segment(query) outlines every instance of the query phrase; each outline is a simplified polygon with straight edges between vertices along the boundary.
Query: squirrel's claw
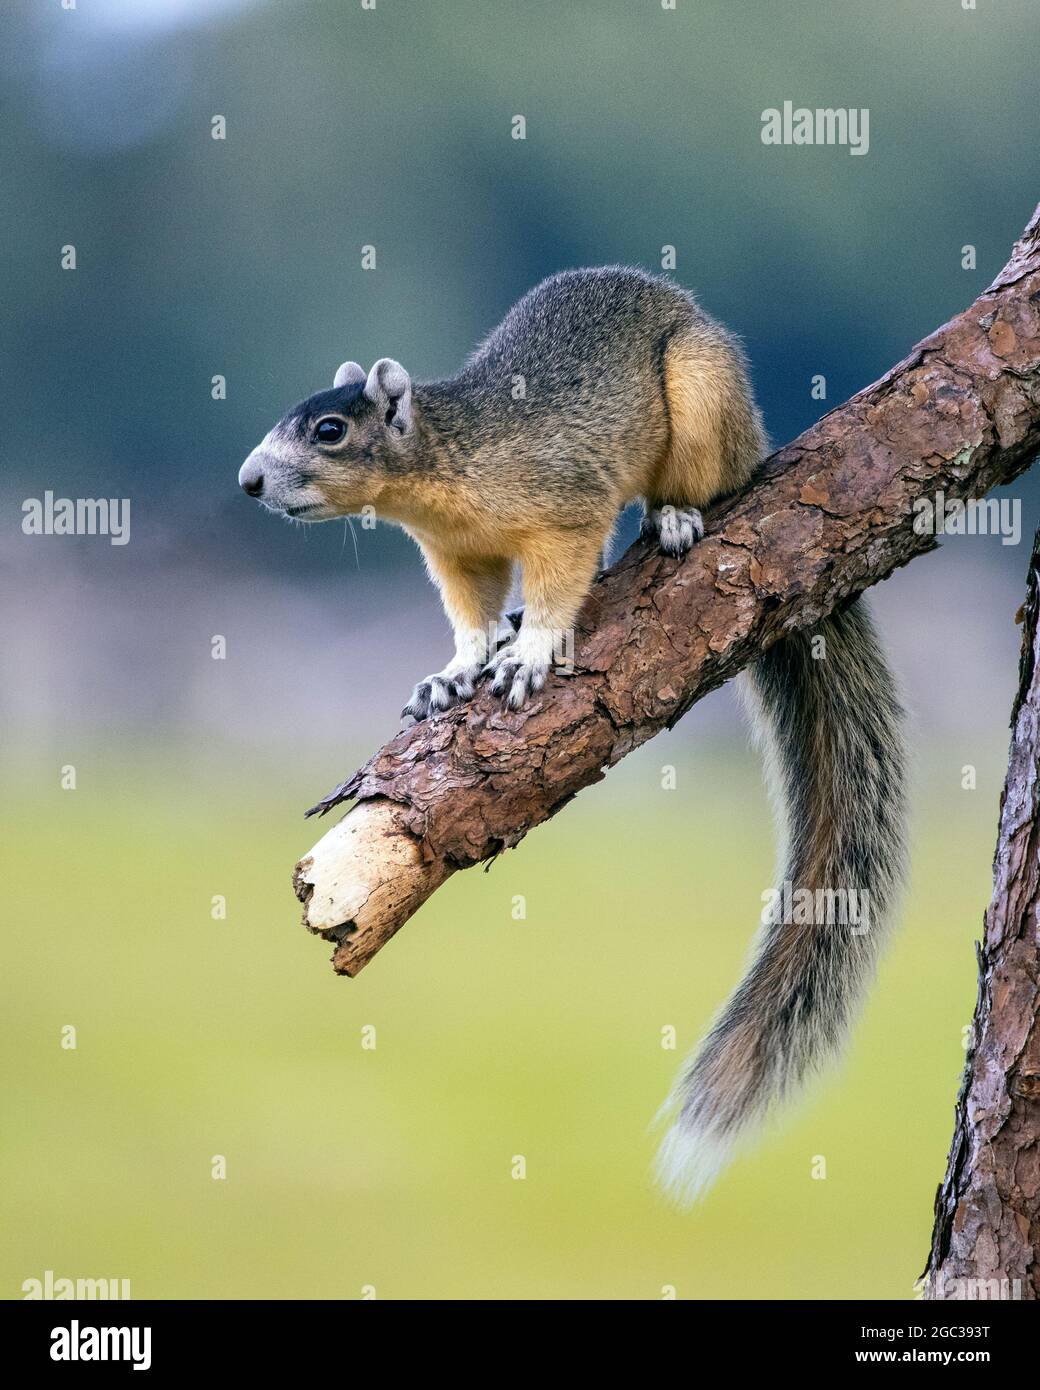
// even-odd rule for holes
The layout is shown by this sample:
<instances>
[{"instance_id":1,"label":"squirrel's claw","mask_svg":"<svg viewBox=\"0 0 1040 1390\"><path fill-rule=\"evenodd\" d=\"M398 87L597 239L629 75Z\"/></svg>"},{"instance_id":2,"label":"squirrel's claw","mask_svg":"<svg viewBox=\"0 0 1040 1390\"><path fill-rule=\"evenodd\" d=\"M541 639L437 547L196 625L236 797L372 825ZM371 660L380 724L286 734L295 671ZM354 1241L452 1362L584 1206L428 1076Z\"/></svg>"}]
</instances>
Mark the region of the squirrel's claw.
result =
<instances>
[{"instance_id":1,"label":"squirrel's claw","mask_svg":"<svg viewBox=\"0 0 1040 1390\"><path fill-rule=\"evenodd\" d=\"M442 712L471 699L474 692L477 673L466 670L450 674L443 672L431 675L416 685L408 702L402 710L402 717L410 716L419 722L436 713Z\"/></svg>"},{"instance_id":2,"label":"squirrel's claw","mask_svg":"<svg viewBox=\"0 0 1040 1390\"><path fill-rule=\"evenodd\" d=\"M641 526L641 536L656 540L662 552L675 558L682 558L704 534L703 517L698 509L691 507L680 507L666 504L648 509Z\"/></svg>"},{"instance_id":3,"label":"squirrel's claw","mask_svg":"<svg viewBox=\"0 0 1040 1390\"><path fill-rule=\"evenodd\" d=\"M515 710L521 708L528 698L543 688L549 669L544 664L527 661L511 655L502 655L484 668L483 674L491 679L490 691L492 695L503 699L508 708Z\"/></svg>"}]
</instances>

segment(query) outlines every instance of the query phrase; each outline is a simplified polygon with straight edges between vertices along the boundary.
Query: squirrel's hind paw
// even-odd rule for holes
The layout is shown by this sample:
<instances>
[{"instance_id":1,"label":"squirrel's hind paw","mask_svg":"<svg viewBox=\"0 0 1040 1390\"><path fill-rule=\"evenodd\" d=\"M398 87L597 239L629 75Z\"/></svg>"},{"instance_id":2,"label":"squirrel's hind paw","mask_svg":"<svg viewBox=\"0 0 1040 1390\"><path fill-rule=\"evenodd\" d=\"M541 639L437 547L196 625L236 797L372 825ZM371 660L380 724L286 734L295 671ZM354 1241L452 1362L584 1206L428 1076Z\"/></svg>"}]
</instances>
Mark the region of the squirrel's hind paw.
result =
<instances>
[{"instance_id":1,"label":"squirrel's hind paw","mask_svg":"<svg viewBox=\"0 0 1040 1390\"><path fill-rule=\"evenodd\" d=\"M704 523L700 511L695 508L664 505L648 509L642 523L641 533L644 537L656 540L661 550L666 554L675 558L682 558L704 534Z\"/></svg>"},{"instance_id":2,"label":"squirrel's hind paw","mask_svg":"<svg viewBox=\"0 0 1040 1390\"><path fill-rule=\"evenodd\" d=\"M434 714L445 711L472 698L479 673L478 668L472 671L468 670L451 673L443 672L431 675L416 685L408 702L402 710L402 717L410 716L419 722Z\"/></svg>"}]
</instances>

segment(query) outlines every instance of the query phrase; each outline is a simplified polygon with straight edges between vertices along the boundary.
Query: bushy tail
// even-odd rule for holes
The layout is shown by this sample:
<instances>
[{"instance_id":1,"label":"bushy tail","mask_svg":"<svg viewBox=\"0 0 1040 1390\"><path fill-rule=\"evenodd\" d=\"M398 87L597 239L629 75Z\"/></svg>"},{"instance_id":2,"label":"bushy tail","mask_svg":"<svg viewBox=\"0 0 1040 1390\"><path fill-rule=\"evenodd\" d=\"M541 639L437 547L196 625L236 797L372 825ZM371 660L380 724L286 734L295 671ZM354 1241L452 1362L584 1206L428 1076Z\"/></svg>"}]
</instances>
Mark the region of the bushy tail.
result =
<instances>
[{"instance_id":1,"label":"bushy tail","mask_svg":"<svg viewBox=\"0 0 1040 1390\"><path fill-rule=\"evenodd\" d=\"M874 970L903 872L905 807L902 714L892 678L866 610L859 602L824 620L812 634L794 634L771 647L750 672L751 704L765 741L771 780L785 821L786 865L775 902L766 908L752 964L679 1080L667 1107L674 1118L657 1160L661 1183L679 1200L692 1201L761 1124L772 1105L794 1094L818 1069L837 1054Z\"/></svg>"}]
</instances>

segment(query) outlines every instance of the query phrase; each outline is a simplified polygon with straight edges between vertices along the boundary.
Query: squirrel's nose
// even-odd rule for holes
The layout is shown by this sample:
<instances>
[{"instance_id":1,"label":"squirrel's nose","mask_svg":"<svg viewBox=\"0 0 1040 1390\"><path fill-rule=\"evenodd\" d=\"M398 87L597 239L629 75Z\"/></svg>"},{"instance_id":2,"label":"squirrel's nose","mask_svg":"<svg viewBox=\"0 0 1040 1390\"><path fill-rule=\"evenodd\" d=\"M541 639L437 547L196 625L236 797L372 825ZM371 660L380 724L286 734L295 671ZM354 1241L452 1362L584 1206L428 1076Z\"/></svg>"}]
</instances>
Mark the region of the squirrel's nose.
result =
<instances>
[{"instance_id":1,"label":"squirrel's nose","mask_svg":"<svg viewBox=\"0 0 1040 1390\"><path fill-rule=\"evenodd\" d=\"M254 498L260 496L263 490L264 482L262 466L252 454L243 464L238 475L239 484L246 493Z\"/></svg>"}]
</instances>

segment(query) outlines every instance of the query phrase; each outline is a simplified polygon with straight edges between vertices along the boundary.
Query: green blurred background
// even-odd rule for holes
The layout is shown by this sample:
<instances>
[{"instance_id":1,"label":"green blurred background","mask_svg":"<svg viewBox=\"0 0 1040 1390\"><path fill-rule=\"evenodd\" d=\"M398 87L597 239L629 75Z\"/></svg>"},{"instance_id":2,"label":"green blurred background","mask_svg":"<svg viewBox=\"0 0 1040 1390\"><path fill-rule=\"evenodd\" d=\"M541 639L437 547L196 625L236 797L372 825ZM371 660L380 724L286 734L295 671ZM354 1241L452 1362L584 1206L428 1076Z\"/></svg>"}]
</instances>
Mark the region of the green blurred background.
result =
<instances>
[{"instance_id":1,"label":"green blurred background","mask_svg":"<svg viewBox=\"0 0 1040 1390\"><path fill-rule=\"evenodd\" d=\"M419 379L449 372L530 283L566 265L627 261L657 269L664 244L677 247L677 277L745 337L771 435L784 440L880 372L990 283L1039 196L1033 0L963 10L958 0L839 7L805 3L489 0L335 0L85 0L13 10L3 55L0 565L5 888L3 1294L41 1276L130 1278L134 1297L501 1298L909 1298L923 1264L975 993L972 945L985 906L1017 656L1016 609L1038 510L1033 479L1021 479L1022 544L981 536L951 542L882 585L872 601L907 689L915 746L913 872L900 931L843 1066L690 1214L673 1212L651 1187L652 1117L680 1064L737 978L773 868L774 842L759 771L728 689L712 697L490 869L456 876L356 982L333 977L326 946L303 933L288 875L319 831L299 813L391 733L411 683L447 658L449 635L415 552L397 532L281 526L237 493L237 465L286 405L327 383L341 359L398 356ZM131 497L131 544L21 534L21 503L49 489L57 495ZM760 114L783 104L870 107L870 152L762 146ZM59 270L59 249L72 243L78 269ZM509 138L513 115L526 115L527 140ZM227 140L209 138L213 115L227 117ZM361 270L363 244L377 247L377 270ZM827 376L827 401L811 399L813 375Z\"/></svg>"}]
</instances>

